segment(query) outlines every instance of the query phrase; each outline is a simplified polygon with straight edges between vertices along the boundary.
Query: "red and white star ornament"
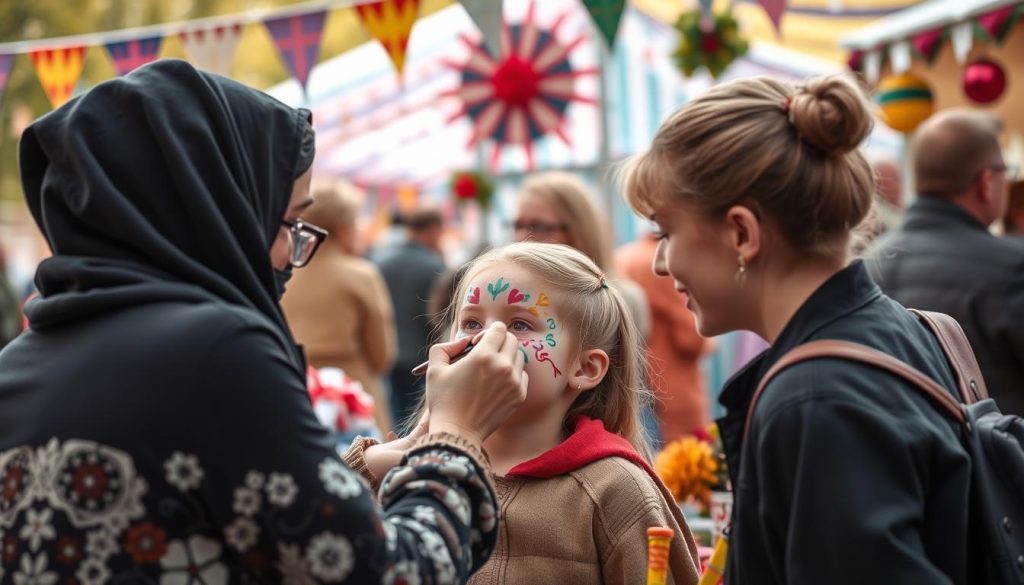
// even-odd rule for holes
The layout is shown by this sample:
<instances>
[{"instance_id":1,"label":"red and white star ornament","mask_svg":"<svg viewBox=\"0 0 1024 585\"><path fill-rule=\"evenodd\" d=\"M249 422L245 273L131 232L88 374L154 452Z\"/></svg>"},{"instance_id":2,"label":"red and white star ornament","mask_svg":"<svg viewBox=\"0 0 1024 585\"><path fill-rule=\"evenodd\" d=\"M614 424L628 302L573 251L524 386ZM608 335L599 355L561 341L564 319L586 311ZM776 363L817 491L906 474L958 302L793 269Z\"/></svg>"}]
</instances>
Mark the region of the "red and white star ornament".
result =
<instances>
[{"instance_id":1,"label":"red and white star ornament","mask_svg":"<svg viewBox=\"0 0 1024 585\"><path fill-rule=\"evenodd\" d=\"M562 14L548 31L542 28L534 21L534 7L532 2L522 23L513 25L503 24L501 41L501 56L494 58L482 41L478 42L465 35L460 36L470 50L469 58L462 64L446 61L447 65L461 72L461 86L443 95L460 97L462 103L458 112L449 118L449 124L465 115L472 121L473 132L467 144L468 149L487 137L495 142L491 160L492 167L496 167L502 146L521 145L525 150L529 168L533 169L532 143L546 135L553 133L569 146L572 142L563 128L569 104L573 102L597 104L595 99L578 94L575 89L575 81L578 77L597 74L597 68L573 69L568 56L585 38L581 35L564 44L557 39L558 30L568 14Z\"/></svg>"}]
</instances>

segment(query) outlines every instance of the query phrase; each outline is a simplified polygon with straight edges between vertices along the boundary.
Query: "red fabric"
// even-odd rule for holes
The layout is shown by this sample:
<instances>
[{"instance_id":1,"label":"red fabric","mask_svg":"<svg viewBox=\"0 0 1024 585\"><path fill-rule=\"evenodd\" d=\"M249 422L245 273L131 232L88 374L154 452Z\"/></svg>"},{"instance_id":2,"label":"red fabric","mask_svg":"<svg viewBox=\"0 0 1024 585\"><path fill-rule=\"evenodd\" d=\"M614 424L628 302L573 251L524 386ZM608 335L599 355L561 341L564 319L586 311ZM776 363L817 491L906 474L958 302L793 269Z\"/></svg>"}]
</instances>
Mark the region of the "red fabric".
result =
<instances>
[{"instance_id":1,"label":"red fabric","mask_svg":"<svg viewBox=\"0 0 1024 585\"><path fill-rule=\"evenodd\" d=\"M653 478L657 478L653 469L625 438L605 430L603 421L580 416L576 420L573 434L556 447L531 460L521 463L510 470L507 475L540 478L547 478L562 475L604 458L619 457L630 461L644 469Z\"/></svg>"}]
</instances>

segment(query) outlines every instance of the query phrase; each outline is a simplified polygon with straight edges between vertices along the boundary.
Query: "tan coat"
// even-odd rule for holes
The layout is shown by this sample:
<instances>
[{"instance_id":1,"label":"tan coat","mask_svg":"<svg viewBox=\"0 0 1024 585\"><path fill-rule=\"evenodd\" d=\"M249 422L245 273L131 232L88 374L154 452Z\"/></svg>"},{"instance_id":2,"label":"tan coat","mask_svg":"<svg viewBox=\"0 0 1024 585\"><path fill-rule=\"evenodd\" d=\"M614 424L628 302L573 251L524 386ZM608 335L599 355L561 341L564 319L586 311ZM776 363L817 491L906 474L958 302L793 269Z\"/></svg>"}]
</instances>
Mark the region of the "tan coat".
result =
<instances>
[{"instance_id":1,"label":"tan coat","mask_svg":"<svg viewBox=\"0 0 1024 585\"><path fill-rule=\"evenodd\" d=\"M497 546L489 561L468 582L473 585L511 584L520 585L641 585L646 582L647 560L646 529L651 526L669 526L675 533L671 550L669 583L695 585L699 578L697 547L679 509L663 485L651 478L646 471L625 459L611 457L596 461L567 474L546 479L492 476L500 505L500 524ZM346 462L376 486L375 479L368 475L361 452L372 442L360 439L345 454Z\"/></svg>"},{"instance_id":2,"label":"tan coat","mask_svg":"<svg viewBox=\"0 0 1024 585\"><path fill-rule=\"evenodd\" d=\"M377 268L366 260L345 254L328 242L306 267L295 270L282 301L282 307L297 342L304 346L310 366L318 367L338 367L362 384L365 390L374 398L378 424L384 433L391 428L388 402L382 392L379 377L390 369L396 354L396 335L390 296Z\"/></svg>"}]
</instances>

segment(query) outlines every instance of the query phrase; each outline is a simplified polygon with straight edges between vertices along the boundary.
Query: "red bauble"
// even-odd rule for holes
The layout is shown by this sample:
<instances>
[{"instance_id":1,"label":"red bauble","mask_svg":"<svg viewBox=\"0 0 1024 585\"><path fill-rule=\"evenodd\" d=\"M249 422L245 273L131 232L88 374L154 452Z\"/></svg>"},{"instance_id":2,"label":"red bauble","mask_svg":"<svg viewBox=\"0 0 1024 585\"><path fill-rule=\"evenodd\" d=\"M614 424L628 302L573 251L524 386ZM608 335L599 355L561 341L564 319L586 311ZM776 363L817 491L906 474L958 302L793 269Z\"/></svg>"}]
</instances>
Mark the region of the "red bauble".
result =
<instances>
[{"instance_id":1,"label":"red bauble","mask_svg":"<svg viewBox=\"0 0 1024 585\"><path fill-rule=\"evenodd\" d=\"M458 175L454 182L453 189L456 196L460 199L472 200L476 198L478 194L478 187L475 180L468 174Z\"/></svg>"},{"instance_id":2,"label":"red bauble","mask_svg":"<svg viewBox=\"0 0 1024 585\"><path fill-rule=\"evenodd\" d=\"M1004 70L999 64L987 59L981 59L966 66L963 73L963 91L968 98L976 103L987 104L995 101L1001 97L1006 88L1006 76Z\"/></svg>"}]
</instances>

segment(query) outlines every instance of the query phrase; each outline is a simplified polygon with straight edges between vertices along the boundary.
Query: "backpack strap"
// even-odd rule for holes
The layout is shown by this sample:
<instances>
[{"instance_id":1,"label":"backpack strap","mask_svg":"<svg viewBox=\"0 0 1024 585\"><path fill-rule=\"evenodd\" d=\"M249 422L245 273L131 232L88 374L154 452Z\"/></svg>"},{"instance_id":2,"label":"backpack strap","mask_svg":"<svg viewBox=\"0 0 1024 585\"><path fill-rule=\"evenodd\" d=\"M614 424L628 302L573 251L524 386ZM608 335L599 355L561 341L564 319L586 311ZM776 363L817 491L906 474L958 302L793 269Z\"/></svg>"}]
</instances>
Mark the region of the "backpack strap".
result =
<instances>
[{"instance_id":1,"label":"backpack strap","mask_svg":"<svg viewBox=\"0 0 1024 585\"><path fill-rule=\"evenodd\" d=\"M933 401L937 407L951 416L962 426L966 426L967 421L961 406L948 392L932 379L911 366L889 355L870 347L857 343L835 340L817 340L800 345L787 353L772 366L760 382L753 396L747 414L743 436L747 436L758 400L771 380L782 371L791 366L804 361L821 358L835 358L864 363L889 372L906 380Z\"/></svg>"},{"instance_id":2,"label":"backpack strap","mask_svg":"<svg viewBox=\"0 0 1024 585\"><path fill-rule=\"evenodd\" d=\"M989 397L982 373L969 341L959 323L951 316L937 312L909 309L937 338L952 368L957 381L961 399L968 405Z\"/></svg>"}]
</instances>

